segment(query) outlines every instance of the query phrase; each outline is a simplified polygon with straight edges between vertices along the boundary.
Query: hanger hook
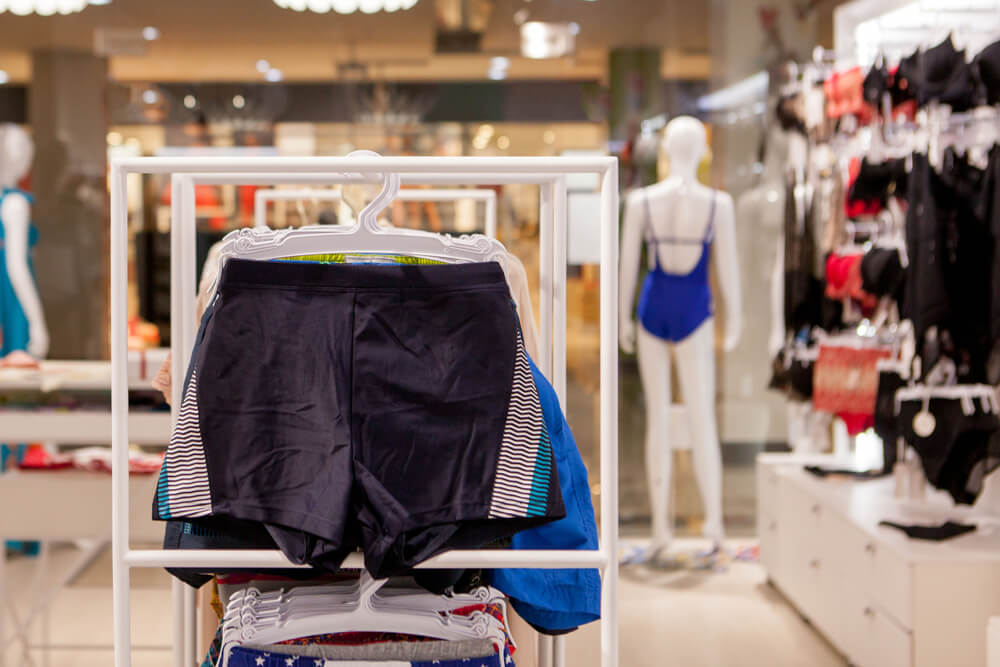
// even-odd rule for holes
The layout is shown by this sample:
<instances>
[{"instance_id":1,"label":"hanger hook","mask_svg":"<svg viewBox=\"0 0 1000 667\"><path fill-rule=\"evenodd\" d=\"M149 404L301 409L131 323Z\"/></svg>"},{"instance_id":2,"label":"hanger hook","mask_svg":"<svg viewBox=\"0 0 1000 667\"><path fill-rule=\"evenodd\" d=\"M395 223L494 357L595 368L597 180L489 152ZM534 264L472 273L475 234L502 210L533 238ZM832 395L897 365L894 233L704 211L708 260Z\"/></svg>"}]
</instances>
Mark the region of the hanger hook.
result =
<instances>
[{"instance_id":1,"label":"hanger hook","mask_svg":"<svg viewBox=\"0 0 1000 667\"><path fill-rule=\"evenodd\" d=\"M378 231L377 217L395 198L400 190L401 178L397 173L388 173L383 173L383 187L381 191L361 212L358 217L359 223L374 233ZM383 157L376 152L368 150L357 150L349 153L347 157Z\"/></svg>"}]
</instances>

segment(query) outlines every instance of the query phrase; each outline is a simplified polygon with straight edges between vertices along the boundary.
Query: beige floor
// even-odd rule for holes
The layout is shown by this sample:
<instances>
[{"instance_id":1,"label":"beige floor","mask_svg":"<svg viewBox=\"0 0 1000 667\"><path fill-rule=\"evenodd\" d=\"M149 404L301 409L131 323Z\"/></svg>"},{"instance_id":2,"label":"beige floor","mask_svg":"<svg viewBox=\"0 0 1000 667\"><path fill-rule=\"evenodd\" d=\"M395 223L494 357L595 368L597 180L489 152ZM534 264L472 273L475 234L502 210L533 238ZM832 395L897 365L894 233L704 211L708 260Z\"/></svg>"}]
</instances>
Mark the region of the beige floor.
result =
<instances>
[{"instance_id":1,"label":"beige floor","mask_svg":"<svg viewBox=\"0 0 1000 667\"><path fill-rule=\"evenodd\" d=\"M763 572L757 564L735 562L725 572L661 571L633 565L622 569L620 596L621 664L625 667L676 665L707 667L739 665L832 667L846 664L766 583ZM89 647L54 651L48 664L54 667L108 667L111 663L111 615L110 562L105 553L71 588L59 593L52 608L50 624L55 643ZM171 667L167 645L170 638L170 598L168 578L161 572L147 572L137 577L133 595L133 637L137 647L133 659L134 667ZM599 627L594 624L571 636L567 644L567 666L588 667L599 665ZM34 560L19 558L8 563L8 583L21 610L33 597L31 590ZM65 548L52 553L52 576L70 563L74 552ZM20 644L7 645L8 665L25 666L20 654ZM36 665L46 665L41 652L35 652ZM693 549L696 542L683 542L681 549Z\"/></svg>"}]
</instances>

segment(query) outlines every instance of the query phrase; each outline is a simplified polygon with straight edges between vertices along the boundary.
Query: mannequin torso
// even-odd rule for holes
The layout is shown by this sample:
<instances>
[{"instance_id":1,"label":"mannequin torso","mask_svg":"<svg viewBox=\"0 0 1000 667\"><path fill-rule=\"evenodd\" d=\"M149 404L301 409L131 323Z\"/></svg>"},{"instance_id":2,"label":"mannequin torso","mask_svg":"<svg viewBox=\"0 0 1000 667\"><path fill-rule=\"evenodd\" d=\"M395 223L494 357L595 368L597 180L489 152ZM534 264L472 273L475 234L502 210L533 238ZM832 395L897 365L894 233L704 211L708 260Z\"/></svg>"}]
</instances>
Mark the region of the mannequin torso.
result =
<instances>
[{"instance_id":1,"label":"mannequin torso","mask_svg":"<svg viewBox=\"0 0 1000 667\"><path fill-rule=\"evenodd\" d=\"M7 124L0 127L0 185L3 195L0 205L0 222L2 226L3 260L2 288L3 300L3 328L2 353L6 355L14 351L26 351L35 358L43 358L48 352L49 336L30 260L31 250L37 238L37 229L32 225L30 212L31 202L30 195L18 189L16 184L27 175L33 156L33 147L27 133L16 125Z\"/></svg>"}]
</instances>

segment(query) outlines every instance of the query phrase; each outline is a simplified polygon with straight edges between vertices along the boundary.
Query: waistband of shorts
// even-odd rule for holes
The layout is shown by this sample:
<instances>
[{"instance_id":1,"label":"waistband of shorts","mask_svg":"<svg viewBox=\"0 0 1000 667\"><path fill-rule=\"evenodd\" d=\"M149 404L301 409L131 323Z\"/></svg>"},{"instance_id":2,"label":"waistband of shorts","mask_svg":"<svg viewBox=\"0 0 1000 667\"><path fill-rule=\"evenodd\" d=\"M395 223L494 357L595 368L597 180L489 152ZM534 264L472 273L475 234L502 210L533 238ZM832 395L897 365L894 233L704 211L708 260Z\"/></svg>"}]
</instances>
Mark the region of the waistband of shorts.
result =
<instances>
[{"instance_id":1,"label":"waistband of shorts","mask_svg":"<svg viewBox=\"0 0 1000 667\"><path fill-rule=\"evenodd\" d=\"M309 262L266 261L231 258L223 265L219 283L222 288L238 286L300 290L433 290L478 290L496 288L508 289L504 272L498 262L428 265L328 264Z\"/></svg>"}]
</instances>

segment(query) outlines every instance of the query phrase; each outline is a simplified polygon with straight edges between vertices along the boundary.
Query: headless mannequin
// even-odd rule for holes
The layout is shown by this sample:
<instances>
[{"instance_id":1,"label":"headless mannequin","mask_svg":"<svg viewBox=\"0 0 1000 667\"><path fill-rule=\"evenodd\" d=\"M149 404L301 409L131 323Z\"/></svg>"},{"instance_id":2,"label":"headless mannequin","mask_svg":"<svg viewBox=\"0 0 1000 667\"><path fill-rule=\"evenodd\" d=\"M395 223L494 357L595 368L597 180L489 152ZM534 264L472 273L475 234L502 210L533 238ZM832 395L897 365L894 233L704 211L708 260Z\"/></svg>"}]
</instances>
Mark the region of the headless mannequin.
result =
<instances>
[{"instance_id":1,"label":"headless mannequin","mask_svg":"<svg viewBox=\"0 0 1000 667\"><path fill-rule=\"evenodd\" d=\"M671 174L666 180L630 194L626 203L622 244L620 295L620 345L629 354L638 346L638 359L646 400L647 425L646 456L652 511L654 552L668 546L671 536L669 497L672 462L669 428L671 401L671 352L676 363L693 440L692 449L695 471L705 508L705 534L717 547L724 538L722 507L722 466L715 412L715 361L714 318L710 315L683 339L670 342L635 324L632 314L644 235L693 239L715 238L710 247L725 310L725 350L734 349L741 332L741 298L734 225L734 205L731 196L698 183L696 175L698 165L708 148L704 126L692 117L678 117L667 125L661 147L669 159ZM655 253L661 269L670 274L687 274L699 264L706 246L699 243L649 245L649 254ZM660 306L669 310L670 303Z\"/></svg>"},{"instance_id":2,"label":"headless mannequin","mask_svg":"<svg viewBox=\"0 0 1000 667\"><path fill-rule=\"evenodd\" d=\"M37 359L44 358L48 352L49 336L37 287L28 266L31 208L29 198L16 189L18 184L27 174L32 163L34 148L31 139L23 129L13 124L0 124L0 187L16 190L4 196L0 208L0 219L3 223L5 260L8 276L15 294L25 314L28 324L29 340L26 352Z\"/></svg>"}]
</instances>

